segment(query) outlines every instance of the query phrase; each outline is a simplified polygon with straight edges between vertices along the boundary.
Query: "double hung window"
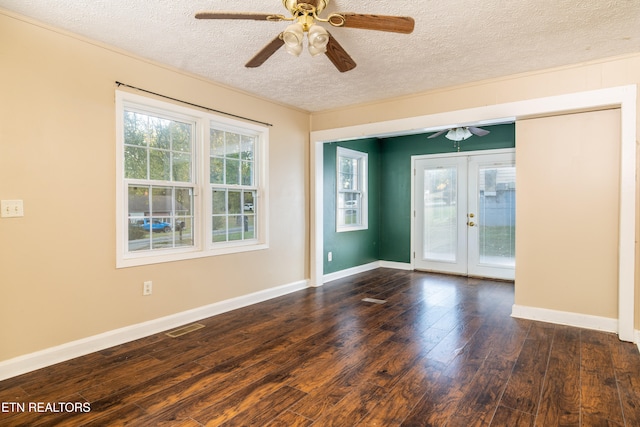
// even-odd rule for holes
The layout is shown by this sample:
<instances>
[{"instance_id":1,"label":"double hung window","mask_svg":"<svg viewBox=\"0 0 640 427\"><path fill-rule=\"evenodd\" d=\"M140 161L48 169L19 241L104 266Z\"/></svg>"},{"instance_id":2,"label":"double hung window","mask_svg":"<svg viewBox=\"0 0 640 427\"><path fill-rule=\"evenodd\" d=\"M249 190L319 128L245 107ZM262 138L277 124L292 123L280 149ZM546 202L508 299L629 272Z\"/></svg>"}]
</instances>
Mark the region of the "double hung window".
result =
<instances>
[{"instance_id":1,"label":"double hung window","mask_svg":"<svg viewBox=\"0 0 640 427\"><path fill-rule=\"evenodd\" d=\"M195 123L183 119L130 108L123 112L124 138L124 177L127 202L126 218L127 230L127 252L145 252L168 248L193 247L194 243L193 228L194 213L193 209L195 182L193 174L194 156Z\"/></svg>"},{"instance_id":2,"label":"double hung window","mask_svg":"<svg viewBox=\"0 0 640 427\"><path fill-rule=\"evenodd\" d=\"M124 267L266 248L266 148L268 133L265 127L246 123L188 108L118 91L116 104L117 120L117 266Z\"/></svg>"},{"instance_id":3,"label":"double hung window","mask_svg":"<svg viewBox=\"0 0 640 427\"><path fill-rule=\"evenodd\" d=\"M337 232L346 231L368 229L367 172L367 163L368 157L367 153L352 150L341 147L337 147L337 175L336 179L337 183L337 201L336 205L337 227Z\"/></svg>"},{"instance_id":4,"label":"double hung window","mask_svg":"<svg viewBox=\"0 0 640 427\"><path fill-rule=\"evenodd\" d=\"M257 207L257 188L255 178L255 152L256 136L212 127L210 131L210 176L212 207L212 242L228 242L254 239L256 235L256 225L255 214Z\"/></svg>"}]
</instances>

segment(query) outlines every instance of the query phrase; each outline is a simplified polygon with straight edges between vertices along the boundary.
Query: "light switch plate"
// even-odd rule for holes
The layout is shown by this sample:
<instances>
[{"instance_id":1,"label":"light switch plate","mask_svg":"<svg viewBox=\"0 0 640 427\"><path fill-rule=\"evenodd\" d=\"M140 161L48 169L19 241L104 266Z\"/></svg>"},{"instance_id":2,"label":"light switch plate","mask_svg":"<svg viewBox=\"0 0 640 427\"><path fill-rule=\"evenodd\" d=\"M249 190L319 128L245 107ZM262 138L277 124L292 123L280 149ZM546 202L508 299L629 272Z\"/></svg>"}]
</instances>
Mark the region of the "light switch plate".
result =
<instances>
[{"instance_id":1,"label":"light switch plate","mask_svg":"<svg viewBox=\"0 0 640 427\"><path fill-rule=\"evenodd\" d=\"M23 217L24 213L23 200L0 200L0 216L4 218L17 217Z\"/></svg>"}]
</instances>

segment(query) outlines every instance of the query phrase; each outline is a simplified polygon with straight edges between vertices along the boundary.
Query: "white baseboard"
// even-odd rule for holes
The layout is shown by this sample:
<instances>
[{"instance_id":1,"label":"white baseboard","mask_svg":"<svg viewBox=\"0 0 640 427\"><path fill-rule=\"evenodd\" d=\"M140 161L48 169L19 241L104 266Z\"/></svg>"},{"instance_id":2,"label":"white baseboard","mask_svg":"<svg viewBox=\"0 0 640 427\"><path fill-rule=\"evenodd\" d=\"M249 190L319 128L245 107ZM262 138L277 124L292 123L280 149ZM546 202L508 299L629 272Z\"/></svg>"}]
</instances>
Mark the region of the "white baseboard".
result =
<instances>
[{"instance_id":1,"label":"white baseboard","mask_svg":"<svg viewBox=\"0 0 640 427\"><path fill-rule=\"evenodd\" d=\"M553 310L516 305L514 304L512 308L512 317L520 318L577 327L614 333L618 333L618 319L601 317ZM640 352L640 330L635 330L634 341Z\"/></svg>"},{"instance_id":2,"label":"white baseboard","mask_svg":"<svg viewBox=\"0 0 640 427\"><path fill-rule=\"evenodd\" d=\"M415 269L411 263L407 263L388 261L381 260L380 262L379 260L380 266L380 267L384 268L388 268L402 270L406 270L411 271Z\"/></svg>"},{"instance_id":3,"label":"white baseboard","mask_svg":"<svg viewBox=\"0 0 640 427\"><path fill-rule=\"evenodd\" d=\"M297 282L272 288L200 307L149 321L121 328L85 338L60 345L0 362L0 381L9 378L38 369L141 338L178 327L196 321L291 293L308 287L308 280L303 280Z\"/></svg>"},{"instance_id":4,"label":"white baseboard","mask_svg":"<svg viewBox=\"0 0 640 427\"><path fill-rule=\"evenodd\" d=\"M412 264L408 263L395 262L380 260L373 262L327 274L323 276L323 283L325 283L347 277L356 274L372 270L378 268L387 268L403 270L413 270Z\"/></svg>"},{"instance_id":5,"label":"white baseboard","mask_svg":"<svg viewBox=\"0 0 640 427\"><path fill-rule=\"evenodd\" d=\"M356 274L372 270L380 267L380 261L376 261L374 262L342 270L332 273L327 274L323 276L323 283L325 283L347 277Z\"/></svg>"},{"instance_id":6,"label":"white baseboard","mask_svg":"<svg viewBox=\"0 0 640 427\"><path fill-rule=\"evenodd\" d=\"M512 308L512 317L534 320L564 325L578 327L588 329L617 333L618 329L618 318L608 318L597 316L540 308L524 306L514 304Z\"/></svg>"}]
</instances>

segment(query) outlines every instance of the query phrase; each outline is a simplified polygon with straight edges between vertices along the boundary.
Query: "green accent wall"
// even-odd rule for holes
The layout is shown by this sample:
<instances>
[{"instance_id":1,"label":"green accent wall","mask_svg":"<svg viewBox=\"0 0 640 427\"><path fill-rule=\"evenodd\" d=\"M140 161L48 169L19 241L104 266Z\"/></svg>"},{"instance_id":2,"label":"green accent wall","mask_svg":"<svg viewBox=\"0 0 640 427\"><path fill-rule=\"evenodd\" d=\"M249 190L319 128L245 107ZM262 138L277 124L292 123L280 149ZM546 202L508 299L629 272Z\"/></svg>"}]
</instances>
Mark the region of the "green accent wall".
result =
<instances>
[{"instance_id":1,"label":"green accent wall","mask_svg":"<svg viewBox=\"0 0 640 427\"><path fill-rule=\"evenodd\" d=\"M379 218L380 196L380 141L375 138L357 140L337 143L326 143L323 148L324 168L324 274L330 273L373 262L379 260L379 253L380 223ZM336 176L336 150L338 146L344 147L354 150L368 153L368 229L336 233L336 187L337 183ZM333 260L328 262L328 252L332 252Z\"/></svg>"},{"instance_id":2,"label":"green accent wall","mask_svg":"<svg viewBox=\"0 0 640 427\"><path fill-rule=\"evenodd\" d=\"M324 144L324 274L330 273L380 260L407 263L411 262L410 234L411 226L411 156L456 152L453 141L448 140L444 135L431 139L426 139L431 133L379 139L375 138ZM369 153L369 230L335 233L336 175L336 146L340 146ZM460 144L460 152L510 148L515 147L515 124L482 127L492 132L484 137L473 136ZM327 255L330 250L333 254L333 262L328 262Z\"/></svg>"},{"instance_id":3,"label":"green accent wall","mask_svg":"<svg viewBox=\"0 0 640 427\"><path fill-rule=\"evenodd\" d=\"M417 155L435 154L456 152L453 141L448 140L444 135L431 139L427 139L427 135L410 135L384 139L380 140L382 161L381 182L381 198L380 215L381 219L380 240L380 250L379 255L381 260L407 263L411 263L411 157ZM482 137L474 136L460 143L460 152L496 149L511 148L515 147L515 124L486 127L491 133Z\"/></svg>"}]
</instances>

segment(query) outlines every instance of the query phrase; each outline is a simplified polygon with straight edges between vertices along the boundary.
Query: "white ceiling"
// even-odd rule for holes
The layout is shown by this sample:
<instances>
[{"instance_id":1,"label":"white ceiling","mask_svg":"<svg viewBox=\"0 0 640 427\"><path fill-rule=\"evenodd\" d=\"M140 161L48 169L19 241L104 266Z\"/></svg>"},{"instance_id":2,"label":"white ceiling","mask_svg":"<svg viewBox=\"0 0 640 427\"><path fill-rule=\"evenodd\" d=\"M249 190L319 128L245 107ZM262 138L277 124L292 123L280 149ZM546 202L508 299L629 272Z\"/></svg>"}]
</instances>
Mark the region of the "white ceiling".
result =
<instances>
[{"instance_id":1,"label":"white ceiling","mask_svg":"<svg viewBox=\"0 0 640 427\"><path fill-rule=\"evenodd\" d=\"M275 101L312 112L406 95L438 88L524 72L571 64L640 51L640 0L350 0L333 0L321 16L338 11L358 13L413 16L416 30L409 35L348 28L332 28L331 33L359 65L352 71L340 74L325 56L311 57L306 51L297 59L281 49L259 68L249 69L243 66L253 55L287 26L287 22L195 20L194 13L203 10L223 10L274 13L288 15L280 0L182 0L178 1L162 0L0 0L0 7L165 64L197 74L216 82Z\"/></svg>"}]
</instances>

